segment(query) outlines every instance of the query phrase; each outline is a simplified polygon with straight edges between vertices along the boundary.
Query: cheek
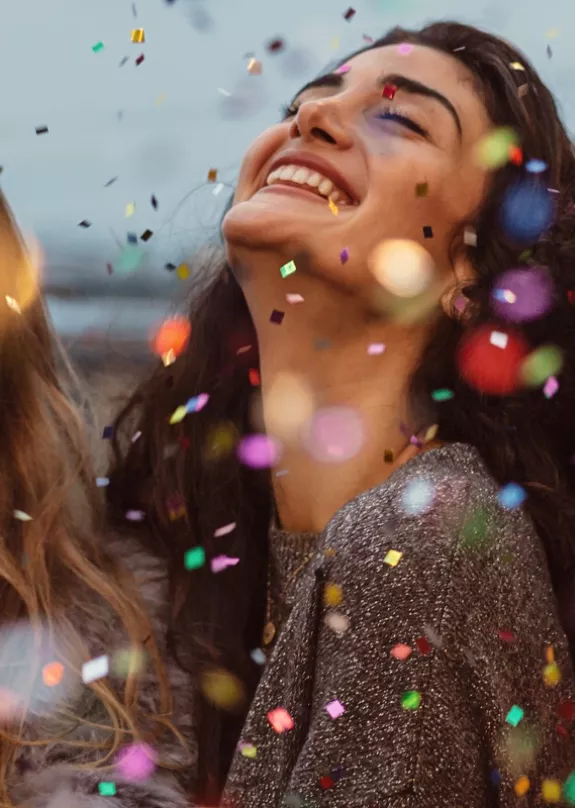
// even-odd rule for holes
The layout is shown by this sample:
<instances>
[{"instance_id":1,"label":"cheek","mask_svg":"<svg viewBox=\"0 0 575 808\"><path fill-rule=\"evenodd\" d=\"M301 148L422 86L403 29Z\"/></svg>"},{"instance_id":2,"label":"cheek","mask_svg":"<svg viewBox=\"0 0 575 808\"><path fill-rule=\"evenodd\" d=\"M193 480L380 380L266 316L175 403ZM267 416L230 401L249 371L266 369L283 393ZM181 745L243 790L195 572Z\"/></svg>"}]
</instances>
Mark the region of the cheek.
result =
<instances>
[{"instance_id":1,"label":"cheek","mask_svg":"<svg viewBox=\"0 0 575 808\"><path fill-rule=\"evenodd\" d=\"M268 129L256 138L244 154L240 170L234 198L234 203L242 201L251 195L254 189L254 182L263 168L280 148L286 137L286 127L284 123Z\"/></svg>"}]
</instances>

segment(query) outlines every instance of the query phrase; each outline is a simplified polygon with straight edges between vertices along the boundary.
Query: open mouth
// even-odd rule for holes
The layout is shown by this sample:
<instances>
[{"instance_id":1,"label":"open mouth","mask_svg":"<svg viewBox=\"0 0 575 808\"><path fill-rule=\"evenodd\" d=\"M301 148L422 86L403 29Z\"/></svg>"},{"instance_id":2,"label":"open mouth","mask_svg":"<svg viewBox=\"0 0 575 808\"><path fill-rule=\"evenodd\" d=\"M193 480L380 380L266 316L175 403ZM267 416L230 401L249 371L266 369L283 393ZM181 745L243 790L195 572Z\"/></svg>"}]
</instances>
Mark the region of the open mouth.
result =
<instances>
[{"instance_id":1,"label":"open mouth","mask_svg":"<svg viewBox=\"0 0 575 808\"><path fill-rule=\"evenodd\" d=\"M270 172L266 179L266 186L271 186L279 184L301 188L340 206L356 206L358 203L352 199L346 192L339 188L329 179L317 171L300 165L292 164L287 164L279 167Z\"/></svg>"}]
</instances>

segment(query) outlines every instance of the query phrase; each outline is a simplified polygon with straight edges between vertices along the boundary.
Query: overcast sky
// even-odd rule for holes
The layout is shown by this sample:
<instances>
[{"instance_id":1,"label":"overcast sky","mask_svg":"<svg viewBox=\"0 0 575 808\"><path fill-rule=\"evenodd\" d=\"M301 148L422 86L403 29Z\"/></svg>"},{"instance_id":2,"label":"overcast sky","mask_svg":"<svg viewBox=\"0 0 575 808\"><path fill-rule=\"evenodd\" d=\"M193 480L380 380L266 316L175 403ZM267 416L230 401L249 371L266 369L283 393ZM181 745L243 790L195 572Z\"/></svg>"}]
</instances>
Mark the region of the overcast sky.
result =
<instances>
[{"instance_id":1,"label":"overcast sky","mask_svg":"<svg viewBox=\"0 0 575 808\"><path fill-rule=\"evenodd\" d=\"M210 235L235 176L244 149L258 132L277 118L279 108L297 88L334 59L362 45L362 35L378 36L394 24L416 25L437 18L451 17L488 27L523 48L555 92L570 128L575 129L575 52L571 38L575 29L574 0L489 0L351 0L356 13L349 22L343 18L350 0L111 0L0 0L0 74L2 78L2 115L0 119L1 185L26 231L35 233L45 246L48 266L69 258L73 264L79 251L102 259L101 268L88 261L74 266L75 274L101 272L102 283L109 283L104 262L115 260L128 232L154 231L146 246L147 264L160 270L164 262L180 258L188 246ZM264 63L262 76L247 75L248 55L254 55ZM214 196L215 185L205 185L209 169L216 169L224 188ZM285 40L283 52L271 55L265 44L275 37ZM145 44L131 44L131 32L136 26L145 29ZM49 133L36 135L35 128L47 125ZM136 212L126 219L126 206L133 204ZM155 194L159 209L154 210L149 199ZM77 226L83 219L93 223L86 229ZM551 44L552 59L545 53Z\"/></svg>"}]
</instances>

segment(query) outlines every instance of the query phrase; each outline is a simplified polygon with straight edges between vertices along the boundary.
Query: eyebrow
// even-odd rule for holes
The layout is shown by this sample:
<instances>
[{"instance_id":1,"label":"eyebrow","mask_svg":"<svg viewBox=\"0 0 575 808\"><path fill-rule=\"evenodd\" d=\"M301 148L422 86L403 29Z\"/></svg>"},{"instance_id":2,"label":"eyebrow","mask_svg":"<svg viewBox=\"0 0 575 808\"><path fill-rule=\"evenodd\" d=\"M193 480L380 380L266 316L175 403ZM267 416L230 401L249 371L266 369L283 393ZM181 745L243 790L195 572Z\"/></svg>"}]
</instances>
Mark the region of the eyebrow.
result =
<instances>
[{"instance_id":1,"label":"eyebrow","mask_svg":"<svg viewBox=\"0 0 575 808\"><path fill-rule=\"evenodd\" d=\"M462 135L462 127L460 118L455 108L449 99L439 92L418 81L409 78L400 74L391 74L379 78L377 84L382 87L388 84L393 84L399 89L410 94L430 98L441 104L451 115L455 123L460 139ZM295 96L294 100L310 89L327 87L340 88L344 85L344 74L328 73L315 79L306 84Z\"/></svg>"}]
</instances>

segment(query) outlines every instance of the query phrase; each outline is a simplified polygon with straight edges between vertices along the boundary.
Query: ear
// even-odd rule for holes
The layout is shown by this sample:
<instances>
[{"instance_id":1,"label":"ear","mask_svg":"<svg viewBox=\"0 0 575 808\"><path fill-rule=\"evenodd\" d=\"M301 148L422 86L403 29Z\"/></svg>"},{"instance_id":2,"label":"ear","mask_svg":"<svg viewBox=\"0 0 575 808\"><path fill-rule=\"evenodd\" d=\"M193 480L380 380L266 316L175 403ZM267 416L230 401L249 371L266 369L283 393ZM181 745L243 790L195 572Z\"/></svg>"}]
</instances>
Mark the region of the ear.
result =
<instances>
[{"instance_id":1,"label":"ear","mask_svg":"<svg viewBox=\"0 0 575 808\"><path fill-rule=\"evenodd\" d=\"M468 250L463 246L458 252L451 268L451 276L448 282L448 287L441 298L441 305L445 312L450 318L457 317L462 318L470 301L462 294L462 290L469 286L475 285L477 278L477 274L469 257Z\"/></svg>"}]
</instances>

